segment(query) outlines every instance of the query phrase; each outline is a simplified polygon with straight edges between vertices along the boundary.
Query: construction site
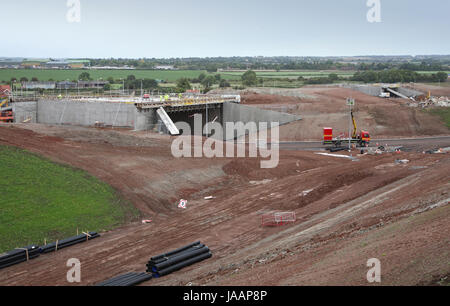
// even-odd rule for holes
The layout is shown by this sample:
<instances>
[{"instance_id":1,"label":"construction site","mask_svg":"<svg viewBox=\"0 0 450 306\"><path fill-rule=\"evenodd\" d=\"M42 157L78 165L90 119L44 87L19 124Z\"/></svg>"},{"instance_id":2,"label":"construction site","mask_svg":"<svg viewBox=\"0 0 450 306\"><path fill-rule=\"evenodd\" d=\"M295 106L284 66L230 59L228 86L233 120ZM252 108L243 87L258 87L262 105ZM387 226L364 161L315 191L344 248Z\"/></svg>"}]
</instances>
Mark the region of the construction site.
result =
<instances>
[{"instance_id":1,"label":"construction site","mask_svg":"<svg viewBox=\"0 0 450 306\"><path fill-rule=\"evenodd\" d=\"M17 244L22 253L6 253L5 267L0 270L0 285L15 286L66 286L67 260L76 257L82 264L82 280L74 285L125 285L127 279L144 286L193 286L367 285L368 259L378 258L382 267L382 285L437 285L449 283L450 233L450 128L438 117L410 104L433 100L448 101L450 94L448 86L434 95L435 88L376 84L368 86L358 85L307 86L297 89L251 88L244 90L215 90L205 95L179 95L128 97L42 96L31 99L14 95L5 90L2 96L0 124L0 144L26 150L60 164L83 170L110 186L139 212L138 217L114 229L91 228L76 238L43 245L43 240L33 242L40 251ZM272 168L262 168L259 163L266 157L174 157L170 147L178 137L195 138L193 143L202 146L211 135L205 126L214 124L243 123L247 128L225 133L215 141L237 146L243 144L250 150L252 135L262 134L258 124L276 122L279 127L279 139L271 138L257 144L279 149L279 164ZM192 132L181 129L177 122L187 122ZM194 125L197 119L201 121L201 130ZM447 107L442 103L431 107ZM19 261L11 266L13 257Z\"/></svg>"}]
</instances>

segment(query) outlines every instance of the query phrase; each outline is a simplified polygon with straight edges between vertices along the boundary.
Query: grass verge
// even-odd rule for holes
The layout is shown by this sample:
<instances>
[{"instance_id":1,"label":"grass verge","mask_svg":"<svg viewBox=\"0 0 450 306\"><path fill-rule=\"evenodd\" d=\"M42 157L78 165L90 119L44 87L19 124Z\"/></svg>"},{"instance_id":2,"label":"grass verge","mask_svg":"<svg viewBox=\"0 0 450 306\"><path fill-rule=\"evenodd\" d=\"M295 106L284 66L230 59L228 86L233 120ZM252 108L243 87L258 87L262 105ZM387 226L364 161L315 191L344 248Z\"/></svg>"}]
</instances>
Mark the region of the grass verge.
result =
<instances>
[{"instance_id":1,"label":"grass verge","mask_svg":"<svg viewBox=\"0 0 450 306\"><path fill-rule=\"evenodd\" d=\"M112 187L83 171L68 166L57 164L47 159L18 148L0 145L0 152L0 252L31 244L37 244L42 245L45 239L52 241L75 235L78 227L80 232L85 230L94 231L108 230L117 227L137 218L139 213L133 206L122 199Z\"/></svg>"},{"instance_id":2,"label":"grass verge","mask_svg":"<svg viewBox=\"0 0 450 306\"><path fill-rule=\"evenodd\" d=\"M425 111L431 114L440 117L441 120L446 124L447 128L449 128L450 130L450 108L446 107L441 107L437 108L432 108Z\"/></svg>"}]
</instances>

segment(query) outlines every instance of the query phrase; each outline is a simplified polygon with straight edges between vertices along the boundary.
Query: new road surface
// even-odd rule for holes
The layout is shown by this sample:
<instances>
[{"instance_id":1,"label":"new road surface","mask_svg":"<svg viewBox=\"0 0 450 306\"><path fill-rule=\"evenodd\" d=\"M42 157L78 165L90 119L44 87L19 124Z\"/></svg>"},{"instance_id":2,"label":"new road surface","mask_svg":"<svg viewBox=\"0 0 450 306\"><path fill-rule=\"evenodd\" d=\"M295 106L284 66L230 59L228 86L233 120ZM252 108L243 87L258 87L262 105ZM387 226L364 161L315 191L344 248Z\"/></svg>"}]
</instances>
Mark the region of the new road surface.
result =
<instances>
[{"instance_id":1,"label":"new road surface","mask_svg":"<svg viewBox=\"0 0 450 306\"><path fill-rule=\"evenodd\" d=\"M450 136L439 136L435 137L415 138L384 139L373 139L370 145L371 147L382 146L401 146L403 151L416 151L420 152L428 150L450 147ZM325 148L322 141L300 142L295 141L293 142L280 142L279 146L281 150L320 150Z\"/></svg>"}]
</instances>

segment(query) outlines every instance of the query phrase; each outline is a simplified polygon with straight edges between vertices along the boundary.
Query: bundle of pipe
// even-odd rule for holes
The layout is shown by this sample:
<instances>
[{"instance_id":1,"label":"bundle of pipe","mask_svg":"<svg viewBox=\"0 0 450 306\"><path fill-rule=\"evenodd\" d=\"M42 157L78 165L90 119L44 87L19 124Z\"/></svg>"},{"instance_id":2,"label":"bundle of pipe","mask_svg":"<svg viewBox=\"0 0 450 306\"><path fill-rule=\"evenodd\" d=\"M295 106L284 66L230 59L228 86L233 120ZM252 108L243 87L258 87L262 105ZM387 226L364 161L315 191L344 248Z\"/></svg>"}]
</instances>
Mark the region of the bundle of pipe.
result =
<instances>
[{"instance_id":1,"label":"bundle of pipe","mask_svg":"<svg viewBox=\"0 0 450 306\"><path fill-rule=\"evenodd\" d=\"M124 286L122 287L130 286L134 286L146 281L150 280L153 276L151 274L143 273L137 273L131 272L111 279L100 283L95 286Z\"/></svg>"},{"instance_id":2,"label":"bundle of pipe","mask_svg":"<svg viewBox=\"0 0 450 306\"><path fill-rule=\"evenodd\" d=\"M80 243L96 238L101 236L98 233L94 232L90 232L88 233L84 233L80 235L69 238L68 238L51 243L41 247L41 253L48 253Z\"/></svg>"},{"instance_id":3,"label":"bundle of pipe","mask_svg":"<svg viewBox=\"0 0 450 306\"><path fill-rule=\"evenodd\" d=\"M38 257L40 254L40 250L39 246L33 245L22 248L19 248L6 253L2 255L0 255L0 269L1 269L32 259Z\"/></svg>"},{"instance_id":4,"label":"bundle of pipe","mask_svg":"<svg viewBox=\"0 0 450 306\"><path fill-rule=\"evenodd\" d=\"M189 245L167 253L156 256L151 258L147 265L147 272L153 273L153 277L158 278L164 276L181 269L185 267L212 257L212 254L207 246L198 241Z\"/></svg>"},{"instance_id":5,"label":"bundle of pipe","mask_svg":"<svg viewBox=\"0 0 450 306\"><path fill-rule=\"evenodd\" d=\"M348 146L347 148L345 147L336 147L332 148L327 148L328 151L333 152L331 153L338 152L348 150Z\"/></svg>"}]
</instances>

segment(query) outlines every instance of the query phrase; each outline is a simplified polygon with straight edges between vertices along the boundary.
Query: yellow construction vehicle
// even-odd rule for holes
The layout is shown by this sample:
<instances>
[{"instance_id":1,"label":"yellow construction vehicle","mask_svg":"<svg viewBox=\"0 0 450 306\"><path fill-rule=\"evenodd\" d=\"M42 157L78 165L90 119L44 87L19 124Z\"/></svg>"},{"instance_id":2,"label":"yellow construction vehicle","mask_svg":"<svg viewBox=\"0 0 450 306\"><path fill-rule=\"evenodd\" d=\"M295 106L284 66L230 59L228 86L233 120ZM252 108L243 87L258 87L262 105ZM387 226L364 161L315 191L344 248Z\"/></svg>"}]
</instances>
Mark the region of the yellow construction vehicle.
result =
<instances>
[{"instance_id":1,"label":"yellow construction vehicle","mask_svg":"<svg viewBox=\"0 0 450 306\"><path fill-rule=\"evenodd\" d=\"M14 121L13 107L9 106L9 98L7 97L0 97L0 122L9 123L15 122Z\"/></svg>"},{"instance_id":2,"label":"yellow construction vehicle","mask_svg":"<svg viewBox=\"0 0 450 306\"><path fill-rule=\"evenodd\" d=\"M7 107L9 106L9 101L8 97L0 97L0 108Z\"/></svg>"}]
</instances>

